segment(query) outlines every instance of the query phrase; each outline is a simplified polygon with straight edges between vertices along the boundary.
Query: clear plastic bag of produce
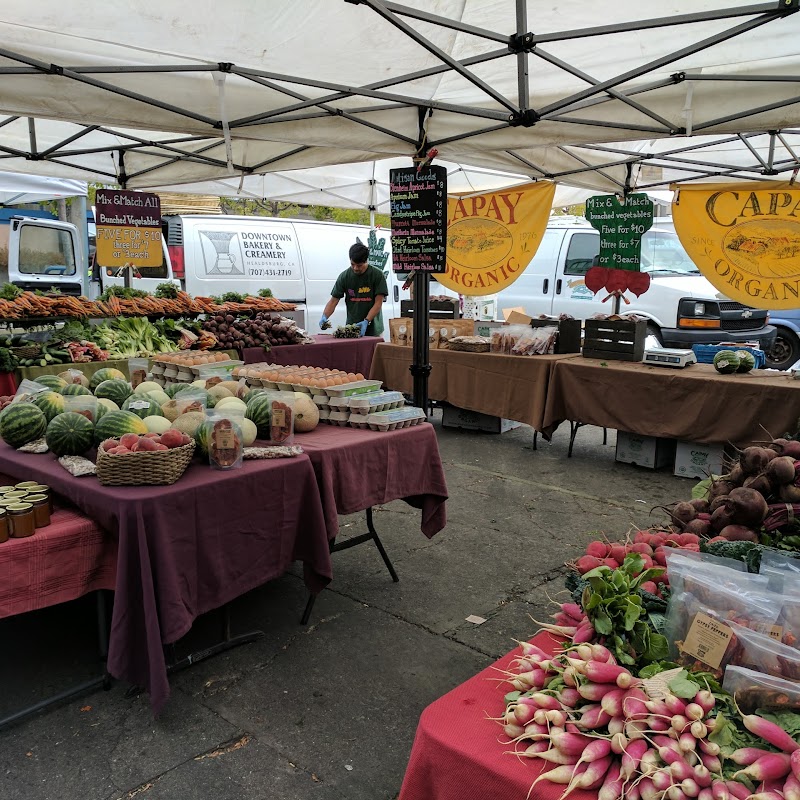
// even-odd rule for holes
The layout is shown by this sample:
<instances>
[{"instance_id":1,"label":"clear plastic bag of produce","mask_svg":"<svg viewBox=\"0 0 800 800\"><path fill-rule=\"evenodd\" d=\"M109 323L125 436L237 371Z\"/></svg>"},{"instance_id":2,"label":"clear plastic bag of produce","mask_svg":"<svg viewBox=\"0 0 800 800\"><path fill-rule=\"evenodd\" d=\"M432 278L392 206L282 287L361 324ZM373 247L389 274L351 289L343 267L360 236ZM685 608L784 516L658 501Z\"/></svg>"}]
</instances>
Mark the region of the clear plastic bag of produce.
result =
<instances>
[{"instance_id":1,"label":"clear plastic bag of produce","mask_svg":"<svg viewBox=\"0 0 800 800\"><path fill-rule=\"evenodd\" d=\"M76 396L64 396L64 411L78 413L86 417L94 424L97 420L98 399L93 396L80 395Z\"/></svg>"},{"instance_id":2,"label":"clear plastic bag of produce","mask_svg":"<svg viewBox=\"0 0 800 800\"><path fill-rule=\"evenodd\" d=\"M670 644L672 658L683 666L707 669L721 676L736 647L736 640L730 623L735 622L752 629L768 632L776 625L781 609L781 599L766 590L741 590L719 584L715 577L696 575L691 579L692 591L687 590L690 582L687 576L684 580L685 591L672 594L668 606L665 632Z\"/></svg>"},{"instance_id":3,"label":"clear plastic bag of produce","mask_svg":"<svg viewBox=\"0 0 800 800\"><path fill-rule=\"evenodd\" d=\"M131 386L133 388L146 381L149 369L149 359L145 358L131 358L127 360Z\"/></svg>"},{"instance_id":4,"label":"clear plastic bag of produce","mask_svg":"<svg viewBox=\"0 0 800 800\"><path fill-rule=\"evenodd\" d=\"M747 715L759 710L768 712L792 711L796 713L800 708L800 683L761 673L741 666L730 665L727 669L723 683L723 689L734 697L739 708Z\"/></svg>"},{"instance_id":5,"label":"clear plastic bag of produce","mask_svg":"<svg viewBox=\"0 0 800 800\"><path fill-rule=\"evenodd\" d=\"M790 554L785 551L766 549L761 553L760 574L768 577L770 589L779 593L795 597L800 597L800 559L793 558Z\"/></svg>"},{"instance_id":6,"label":"clear plastic bag of produce","mask_svg":"<svg viewBox=\"0 0 800 800\"><path fill-rule=\"evenodd\" d=\"M800 651L779 639L784 630L777 624L769 630L755 630L733 623L731 627L736 637L736 647L730 663L761 671L767 674L792 680L800 680Z\"/></svg>"},{"instance_id":7,"label":"clear plastic bag of produce","mask_svg":"<svg viewBox=\"0 0 800 800\"><path fill-rule=\"evenodd\" d=\"M277 391L265 392L268 399L269 419L269 443L276 445L291 445L294 440L294 420L295 416L294 407L295 397L293 392ZM259 427L259 433L262 429L259 421L254 420Z\"/></svg>"},{"instance_id":8,"label":"clear plastic bag of produce","mask_svg":"<svg viewBox=\"0 0 800 800\"><path fill-rule=\"evenodd\" d=\"M18 402L29 401L38 394L42 392L51 391L48 387L44 385L28 379L24 379L17 388L12 402Z\"/></svg>"},{"instance_id":9,"label":"clear plastic bag of produce","mask_svg":"<svg viewBox=\"0 0 800 800\"><path fill-rule=\"evenodd\" d=\"M528 327L520 337L512 348L511 352L515 355L537 355L553 353L558 333L558 327L556 325L533 328Z\"/></svg>"},{"instance_id":10,"label":"clear plastic bag of produce","mask_svg":"<svg viewBox=\"0 0 800 800\"><path fill-rule=\"evenodd\" d=\"M212 469L223 470L237 469L242 467L244 452L244 445L242 432L239 422L233 416L217 414L212 411L207 415L207 419L205 424L208 443L208 451L209 463Z\"/></svg>"},{"instance_id":11,"label":"clear plastic bag of produce","mask_svg":"<svg viewBox=\"0 0 800 800\"><path fill-rule=\"evenodd\" d=\"M513 349L521 338L532 331L533 329L526 325L508 325L492 331L490 345L490 352L502 354L511 354Z\"/></svg>"},{"instance_id":12,"label":"clear plastic bag of produce","mask_svg":"<svg viewBox=\"0 0 800 800\"><path fill-rule=\"evenodd\" d=\"M678 593L685 590L684 579L687 575L700 574L718 578L725 585L731 585L735 587L743 577L747 578L746 566L744 562L693 551L664 547L664 553L666 560L670 586L673 593ZM765 587L768 581L761 579L761 584Z\"/></svg>"},{"instance_id":13,"label":"clear plastic bag of produce","mask_svg":"<svg viewBox=\"0 0 800 800\"><path fill-rule=\"evenodd\" d=\"M84 384L84 376L82 370L71 368L59 373L59 377L71 384Z\"/></svg>"}]
</instances>

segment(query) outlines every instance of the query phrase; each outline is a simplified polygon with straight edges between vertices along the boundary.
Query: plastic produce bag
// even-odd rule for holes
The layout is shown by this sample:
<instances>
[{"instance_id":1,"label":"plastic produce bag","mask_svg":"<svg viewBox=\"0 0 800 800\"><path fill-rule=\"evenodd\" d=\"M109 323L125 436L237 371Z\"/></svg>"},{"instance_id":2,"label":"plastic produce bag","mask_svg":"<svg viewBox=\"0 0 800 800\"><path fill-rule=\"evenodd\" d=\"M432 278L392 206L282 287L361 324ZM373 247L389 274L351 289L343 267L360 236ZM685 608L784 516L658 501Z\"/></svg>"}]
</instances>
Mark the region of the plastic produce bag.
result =
<instances>
[{"instance_id":1,"label":"plastic produce bag","mask_svg":"<svg viewBox=\"0 0 800 800\"><path fill-rule=\"evenodd\" d=\"M793 558L784 551L765 549L762 554L759 574L766 576L771 590L787 596L800 598L800 559Z\"/></svg>"},{"instance_id":2,"label":"plastic produce bag","mask_svg":"<svg viewBox=\"0 0 800 800\"><path fill-rule=\"evenodd\" d=\"M77 384L84 384L84 376L81 370L70 368L59 374L60 377L68 382L66 383Z\"/></svg>"},{"instance_id":3,"label":"plastic produce bag","mask_svg":"<svg viewBox=\"0 0 800 800\"><path fill-rule=\"evenodd\" d=\"M731 584L735 585L747 569L744 562L732 559L720 557L711 554L666 547L664 549L671 591L676 594L684 591L684 576L696 573L718 575L724 584Z\"/></svg>"},{"instance_id":4,"label":"plastic produce bag","mask_svg":"<svg viewBox=\"0 0 800 800\"><path fill-rule=\"evenodd\" d=\"M145 358L131 358L127 360L131 386L133 388L146 381L149 369L149 359Z\"/></svg>"},{"instance_id":5,"label":"plastic produce bag","mask_svg":"<svg viewBox=\"0 0 800 800\"><path fill-rule=\"evenodd\" d=\"M64 412L75 412L87 417L93 424L97 422L97 415L98 401L96 397L92 396L64 396Z\"/></svg>"},{"instance_id":6,"label":"plastic produce bag","mask_svg":"<svg viewBox=\"0 0 800 800\"><path fill-rule=\"evenodd\" d=\"M208 447L209 463L212 469L225 470L241 468L243 460L244 448L241 428L237 421L228 416L224 416L211 412L205 424L209 426L208 435Z\"/></svg>"},{"instance_id":7,"label":"plastic produce bag","mask_svg":"<svg viewBox=\"0 0 800 800\"><path fill-rule=\"evenodd\" d=\"M276 445L291 445L294 440L294 404L295 398L293 392L274 391L268 393L270 418L269 431L269 443Z\"/></svg>"},{"instance_id":8,"label":"plastic produce bag","mask_svg":"<svg viewBox=\"0 0 800 800\"><path fill-rule=\"evenodd\" d=\"M558 327L554 325L534 328L527 328L512 348L511 353L515 355L537 355L553 353L558 334Z\"/></svg>"},{"instance_id":9,"label":"plastic produce bag","mask_svg":"<svg viewBox=\"0 0 800 800\"><path fill-rule=\"evenodd\" d=\"M11 403L18 402L30 401L33 397L42 392L50 391L49 387L28 379L24 379L19 385Z\"/></svg>"},{"instance_id":10,"label":"plastic produce bag","mask_svg":"<svg viewBox=\"0 0 800 800\"><path fill-rule=\"evenodd\" d=\"M782 711L797 711L800 707L800 683L764 674L744 667L731 665L726 671L723 686L724 690L734 696L738 706L744 713L749 714L759 710L778 714Z\"/></svg>"}]
</instances>

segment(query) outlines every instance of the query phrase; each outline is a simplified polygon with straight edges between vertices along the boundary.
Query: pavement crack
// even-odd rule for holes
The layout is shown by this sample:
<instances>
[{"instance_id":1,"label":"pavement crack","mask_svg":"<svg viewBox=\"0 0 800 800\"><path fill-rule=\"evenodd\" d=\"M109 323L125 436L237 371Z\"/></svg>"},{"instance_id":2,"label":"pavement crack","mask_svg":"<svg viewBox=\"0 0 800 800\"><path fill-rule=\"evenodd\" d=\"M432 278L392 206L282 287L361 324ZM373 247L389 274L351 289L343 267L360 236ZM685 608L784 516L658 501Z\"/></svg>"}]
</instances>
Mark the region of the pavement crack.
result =
<instances>
[{"instance_id":1,"label":"pavement crack","mask_svg":"<svg viewBox=\"0 0 800 800\"><path fill-rule=\"evenodd\" d=\"M244 747L250 743L252 737L248 734L243 734L242 736L228 741L214 748L194 757L195 762L209 758L216 758L224 755Z\"/></svg>"}]
</instances>

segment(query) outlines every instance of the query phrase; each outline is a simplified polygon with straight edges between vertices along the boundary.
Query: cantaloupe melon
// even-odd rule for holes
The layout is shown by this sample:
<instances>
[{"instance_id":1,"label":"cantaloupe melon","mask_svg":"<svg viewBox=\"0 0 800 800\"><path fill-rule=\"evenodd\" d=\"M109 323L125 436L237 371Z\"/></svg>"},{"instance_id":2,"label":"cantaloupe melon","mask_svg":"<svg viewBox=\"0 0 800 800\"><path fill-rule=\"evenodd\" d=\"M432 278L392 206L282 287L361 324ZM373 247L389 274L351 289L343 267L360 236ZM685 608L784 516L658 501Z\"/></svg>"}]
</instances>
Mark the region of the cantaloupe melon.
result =
<instances>
[{"instance_id":1,"label":"cantaloupe melon","mask_svg":"<svg viewBox=\"0 0 800 800\"><path fill-rule=\"evenodd\" d=\"M134 389L134 393L139 394L146 394L153 391L161 391L162 387L157 383L153 381L144 381L136 386Z\"/></svg>"}]
</instances>

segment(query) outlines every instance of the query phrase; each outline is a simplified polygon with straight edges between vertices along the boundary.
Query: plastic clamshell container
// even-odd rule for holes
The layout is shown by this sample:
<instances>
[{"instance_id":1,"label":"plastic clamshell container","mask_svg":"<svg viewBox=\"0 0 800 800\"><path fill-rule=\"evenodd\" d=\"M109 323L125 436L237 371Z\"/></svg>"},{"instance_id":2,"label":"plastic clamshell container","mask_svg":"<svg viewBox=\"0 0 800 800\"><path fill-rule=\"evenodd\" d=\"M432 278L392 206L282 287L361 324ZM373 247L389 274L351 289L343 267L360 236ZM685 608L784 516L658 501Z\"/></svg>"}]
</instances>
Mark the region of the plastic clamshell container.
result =
<instances>
[{"instance_id":1,"label":"plastic clamshell container","mask_svg":"<svg viewBox=\"0 0 800 800\"><path fill-rule=\"evenodd\" d=\"M318 407L323 408L328 408L330 398L325 394L312 394L312 398L314 402Z\"/></svg>"},{"instance_id":2,"label":"plastic clamshell container","mask_svg":"<svg viewBox=\"0 0 800 800\"><path fill-rule=\"evenodd\" d=\"M329 413L329 423L344 426L348 425L350 414L348 411L337 411L331 410Z\"/></svg>"},{"instance_id":3,"label":"plastic clamshell container","mask_svg":"<svg viewBox=\"0 0 800 800\"><path fill-rule=\"evenodd\" d=\"M409 407L399 408L367 415L367 423L370 429L384 432L412 426L426 421L425 413L419 408L408 406Z\"/></svg>"},{"instance_id":4,"label":"plastic clamshell container","mask_svg":"<svg viewBox=\"0 0 800 800\"><path fill-rule=\"evenodd\" d=\"M331 397L339 397L359 395L380 391L382 385L382 381L370 380L362 380L327 388L323 390Z\"/></svg>"},{"instance_id":5,"label":"plastic clamshell container","mask_svg":"<svg viewBox=\"0 0 800 800\"><path fill-rule=\"evenodd\" d=\"M397 391L385 391L387 392L373 393L363 396L355 396L349 398L349 408L354 412L364 415L401 407L405 404L405 399L402 393Z\"/></svg>"}]
</instances>

